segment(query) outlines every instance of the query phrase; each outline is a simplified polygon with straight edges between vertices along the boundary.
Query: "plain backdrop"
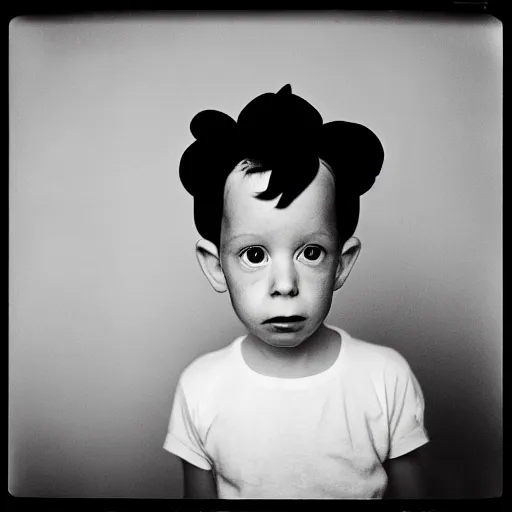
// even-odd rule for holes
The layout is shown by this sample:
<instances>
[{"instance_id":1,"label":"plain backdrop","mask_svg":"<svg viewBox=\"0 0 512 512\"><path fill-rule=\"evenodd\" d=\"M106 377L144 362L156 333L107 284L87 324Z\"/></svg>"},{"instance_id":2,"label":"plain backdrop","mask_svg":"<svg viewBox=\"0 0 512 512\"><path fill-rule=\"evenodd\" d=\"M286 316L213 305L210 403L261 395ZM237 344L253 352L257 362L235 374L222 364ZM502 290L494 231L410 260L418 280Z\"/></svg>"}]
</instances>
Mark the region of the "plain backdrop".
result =
<instances>
[{"instance_id":1,"label":"plain backdrop","mask_svg":"<svg viewBox=\"0 0 512 512\"><path fill-rule=\"evenodd\" d=\"M193 358L226 345L244 330L230 307L228 296L215 294L200 271L193 248L198 236L193 223L192 200L178 181L178 164L183 152L193 140L188 125L198 111L213 107L235 117L252 98L265 92L276 92L286 83L321 112L325 122L341 119L367 124L380 138L386 151L385 163L376 184L364 197L357 234L364 248L347 283L335 296L328 321L365 340L393 347L405 355L422 386L427 403L426 420L434 453L429 474L436 497L490 497L502 493L502 192L502 24L492 17L400 16L370 14L244 15L216 14L18 18L10 23L9 98L10 175L9 290L9 491L16 496L45 497L179 498L183 489L180 461L162 449L178 375Z\"/></svg>"}]
</instances>

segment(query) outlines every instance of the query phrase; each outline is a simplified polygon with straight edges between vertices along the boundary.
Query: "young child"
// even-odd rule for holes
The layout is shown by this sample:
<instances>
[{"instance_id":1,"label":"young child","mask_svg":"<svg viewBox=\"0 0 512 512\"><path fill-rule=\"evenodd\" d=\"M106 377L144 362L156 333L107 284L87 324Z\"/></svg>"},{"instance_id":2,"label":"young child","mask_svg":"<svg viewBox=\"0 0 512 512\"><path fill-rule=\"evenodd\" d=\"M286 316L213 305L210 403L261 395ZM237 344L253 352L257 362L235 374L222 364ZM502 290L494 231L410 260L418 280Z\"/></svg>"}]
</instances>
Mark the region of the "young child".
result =
<instances>
[{"instance_id":1,"label":"young child","mask_svg":"<svg viewBox=\"0 0 512 512\"><path fill-rule=\"evenodd\" d=\"M180 179L194 199L194 219L202 239L197 242L196 253L205 276L217 292L228 291L234 310L248 332L224 348L198 358L183 371L178 384L164 448L183 459L186 498L382 498L388 485L396 497L422 497L415 452L429 440L423 424L424 399L419 385L404 358L393 349L357 340L339 328L323 323L331 306L333 292L343 286L362 247L353 235L359 217L359 199L372 185L381 168L385 154L377 137L363 125L339 121L324 124L318 111L286 86L277 93L263 94L252 101L240 112L237 122L221 112L209 110L198 113L191 122L191 131L197 140L185 151L180 164Z\"/></svg>"}]
</instances>

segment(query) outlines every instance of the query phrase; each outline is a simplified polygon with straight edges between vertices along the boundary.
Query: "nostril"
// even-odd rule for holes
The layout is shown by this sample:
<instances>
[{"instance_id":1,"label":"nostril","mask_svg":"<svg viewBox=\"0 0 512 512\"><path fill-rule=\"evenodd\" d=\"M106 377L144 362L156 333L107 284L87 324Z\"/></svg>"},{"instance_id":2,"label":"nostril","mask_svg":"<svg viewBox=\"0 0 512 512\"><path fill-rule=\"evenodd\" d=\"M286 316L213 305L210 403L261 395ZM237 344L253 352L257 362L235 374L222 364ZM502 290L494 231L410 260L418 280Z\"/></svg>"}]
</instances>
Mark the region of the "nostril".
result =
<instances>
[{"instance_id":1,"label":"nostril","mask_svg":"<svg viewBox=\"0 0 512 512\"><path fill-rule=\"evenodd\" d=\"M285 292L284 291L276 290L272 291L270 295L273 297L281 296L285 296L296 297L299 293L298 289L294 288L289 291Z\"/></svg>"}]
</instances>

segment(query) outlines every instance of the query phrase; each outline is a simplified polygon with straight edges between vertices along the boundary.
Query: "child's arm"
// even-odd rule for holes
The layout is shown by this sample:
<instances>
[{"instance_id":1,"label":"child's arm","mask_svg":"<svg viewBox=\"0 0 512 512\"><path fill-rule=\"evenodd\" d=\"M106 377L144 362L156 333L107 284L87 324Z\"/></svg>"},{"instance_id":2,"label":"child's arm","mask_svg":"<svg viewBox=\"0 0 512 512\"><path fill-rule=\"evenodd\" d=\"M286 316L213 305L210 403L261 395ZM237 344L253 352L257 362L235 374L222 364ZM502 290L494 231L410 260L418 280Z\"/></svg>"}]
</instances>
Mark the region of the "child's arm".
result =
<instances>
[{"instance_id":1,"label":"child's arm","mask_svg":"<svg viewBox=\"0 0 512 512\"><path fill-rule=\"evenodd\" d=\"M215 481L213 477L213 472L209 470L205 470L187 462L182 458L184 475L184 498L191 499L218 499Z\"/></svg>"},{"instance_id":2,"label":"child's arm","mask_svg":"<svg viewBox=\"0 0 512 512\"><path fill-rule=\"evenodd\" d=\"M426 486L425 473L426 466L425 459L427 446L424 446L402 456L386 460L384 466L388 476L388 486L383 499L417 499L428 498Z\"/></svg>"}]
</instances>

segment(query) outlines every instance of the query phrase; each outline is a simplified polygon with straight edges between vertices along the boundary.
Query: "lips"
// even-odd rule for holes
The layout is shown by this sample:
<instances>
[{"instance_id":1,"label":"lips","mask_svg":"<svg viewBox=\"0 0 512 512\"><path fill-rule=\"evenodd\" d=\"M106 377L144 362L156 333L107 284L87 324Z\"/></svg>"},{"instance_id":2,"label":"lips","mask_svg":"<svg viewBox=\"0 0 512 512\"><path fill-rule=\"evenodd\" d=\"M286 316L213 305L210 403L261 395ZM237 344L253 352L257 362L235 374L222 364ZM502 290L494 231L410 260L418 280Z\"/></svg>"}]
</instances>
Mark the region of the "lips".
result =
<instances>
[{"instance_id":1,"label":"lips","mask_svg":"<svg viewBox=\"0 0 512 512\"><path fill-rule=\"evenodd\" d=\"M263 324L286 324L288 325L293 324L304 321L306 317L295 315L291 315L293 316L278 316L270 318L264 321Z\"/></svg>"}]
</instances>

